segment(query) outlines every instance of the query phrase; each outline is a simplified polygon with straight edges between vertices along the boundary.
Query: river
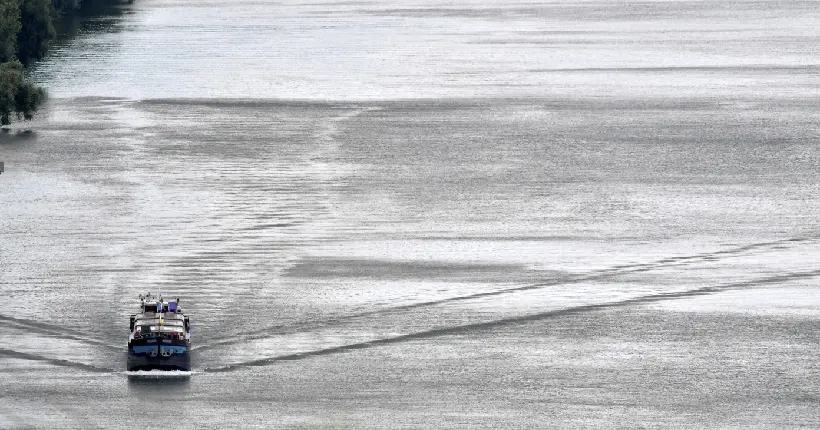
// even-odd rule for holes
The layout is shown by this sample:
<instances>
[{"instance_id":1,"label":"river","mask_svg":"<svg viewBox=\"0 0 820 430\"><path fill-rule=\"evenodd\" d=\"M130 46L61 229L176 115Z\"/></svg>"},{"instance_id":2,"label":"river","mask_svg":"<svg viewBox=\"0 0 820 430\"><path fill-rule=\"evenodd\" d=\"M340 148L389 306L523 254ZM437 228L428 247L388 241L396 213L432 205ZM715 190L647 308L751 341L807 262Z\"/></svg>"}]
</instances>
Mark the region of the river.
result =
<instances>
[{"instance_id":1,"label":"river","mask_svg":"<svg viewBox=\"0 0 820 430\"><path fill-rule=\"evenodd\" d=\"M90 19L30 71L32 79L49 90L49 100L33 122L17 123L0 137L0 294L0 428L129 428L159 424L176 428L360 428L819 427L820 365L816 359L820 310L820 183L819 44L820 10L813 1L534 1L499 3L485 0L308 2L252 0L138 0L116 14ZM180 298L194 325L193 373L184 376L128 375L123 368L128 318L146 290Z\"/></svg>"}]
</instances>

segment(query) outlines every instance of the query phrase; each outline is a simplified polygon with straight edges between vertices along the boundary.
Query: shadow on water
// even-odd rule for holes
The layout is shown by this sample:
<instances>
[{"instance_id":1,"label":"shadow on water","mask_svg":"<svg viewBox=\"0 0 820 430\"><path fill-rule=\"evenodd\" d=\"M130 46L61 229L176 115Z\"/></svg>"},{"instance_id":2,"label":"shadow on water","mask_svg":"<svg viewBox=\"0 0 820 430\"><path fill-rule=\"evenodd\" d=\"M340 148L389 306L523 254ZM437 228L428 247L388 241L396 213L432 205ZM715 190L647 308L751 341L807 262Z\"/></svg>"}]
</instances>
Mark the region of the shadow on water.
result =
<instances>
[{"instance_id":1,"label":"shadow on water","mask_svg":"<svg viewBox=\"0 0 820 430\"><path fill-rule=\"evenodd\" d=\"M132 1L104 0L93 0L84 2L80 8L64 12L54 23L56 37L49 45L49 51L44 58L48 58L50 54L63 48L73 39L84 34L93 34L112 33L123 30L120 24L125 16L133 13ZM35 74L44 59L39 59L26 68L26 75L31 76Z\"/></svg>"},{"instance_id":2,"label":"shadow on water","mask_svg":"<svg viewBox=\"0 0 820 430\"><path fill-rule=\"evenodd\" d=\"M7 144L13 144L19 142L36 139L37 134L34 130L28 129L12 129L5 127L0 128L0 145Z\"/></svg>"},{"instance_id":3,"label":"shadow on water","mask_svg":"<svg viewBox=\"0 0 820 430\"><path fill-rule=\"evenodd\" d=\"M84 1L79 9L66 11L55 23L57 37L54 45L59 45L76 35L88 32L110 32L114 30L121 17L131 12L131 1L103 0Z\"/></svg>"}]
</instances>

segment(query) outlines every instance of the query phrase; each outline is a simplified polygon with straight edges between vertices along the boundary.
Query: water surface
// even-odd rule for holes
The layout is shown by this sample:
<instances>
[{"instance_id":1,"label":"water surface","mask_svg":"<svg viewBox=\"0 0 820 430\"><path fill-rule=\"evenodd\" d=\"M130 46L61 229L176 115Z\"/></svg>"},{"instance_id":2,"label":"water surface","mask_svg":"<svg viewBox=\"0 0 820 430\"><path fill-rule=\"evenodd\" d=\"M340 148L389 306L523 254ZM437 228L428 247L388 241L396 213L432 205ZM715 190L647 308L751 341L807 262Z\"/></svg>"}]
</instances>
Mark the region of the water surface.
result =
<instances>
[{"instance_id":1,"label":"water surface","mask_svg":"<svg viewBox=\"0 0 820 430\"><path fill-rule=\"evenodd\" d=\"M0 428L121 428L155 421L152 412L173 406L182 427L578 427L601 426L767 427L818 426L817 302L819 116L816 111L819 14L812 2L530 2L503 4L464 1L445 3L207 1L195 3L141 0L114 15L90 20L32 70L32 78L49 89L51 98L35 122L19 124L0 137L0 155L7 167L0 180L0 290L8 298L0 313ZM187 378L124 374L125 322L145 290L179 297L194 321L195 367Z\"/></svg>"}]
</instances>

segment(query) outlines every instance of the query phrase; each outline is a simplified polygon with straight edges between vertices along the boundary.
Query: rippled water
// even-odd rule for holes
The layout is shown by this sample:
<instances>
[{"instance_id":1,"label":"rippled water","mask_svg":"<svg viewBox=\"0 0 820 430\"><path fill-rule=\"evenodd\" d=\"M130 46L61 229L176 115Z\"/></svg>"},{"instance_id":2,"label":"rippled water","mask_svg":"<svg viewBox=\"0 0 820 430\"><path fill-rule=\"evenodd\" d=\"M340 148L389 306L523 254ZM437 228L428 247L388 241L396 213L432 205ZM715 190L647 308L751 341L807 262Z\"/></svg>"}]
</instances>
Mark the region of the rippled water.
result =
<instances>
[{"instance_id":1,"label":"rippled water","mask_svg":"<svg viewBox=\"0 0 820 430\"><path fill-rule=\"evenodd\" d=\"M183 427L571 427L639 425L749 427L818 426L817 335L818 187L818 11L813 2L584 2L320 3L139 0L115 15L91 20L32 71L32 78L48 88L51 98L38 119L0 135L0 156L7 169L0 177L0 289L7 298L0 315L0 428L125 427L156 421L154 412L173 405ZM193 373L172 378L124 373L125 322L138 294L147 290L180 296L193 320L196 351Z\"/></svg>"}]
</instances>

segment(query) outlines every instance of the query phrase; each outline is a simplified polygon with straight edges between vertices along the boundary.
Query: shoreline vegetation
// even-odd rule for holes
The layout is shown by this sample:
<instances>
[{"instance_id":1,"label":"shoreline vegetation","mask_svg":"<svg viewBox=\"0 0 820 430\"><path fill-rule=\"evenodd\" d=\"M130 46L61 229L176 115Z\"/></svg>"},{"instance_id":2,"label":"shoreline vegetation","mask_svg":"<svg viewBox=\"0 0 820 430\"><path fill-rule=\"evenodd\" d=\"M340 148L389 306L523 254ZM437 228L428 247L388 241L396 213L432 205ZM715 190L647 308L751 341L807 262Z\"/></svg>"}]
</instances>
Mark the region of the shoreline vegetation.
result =
<instances>
[{"instance_id":1,"label":"shoreline vegetation","mask_svg":"<svg viewBox=\"0 0 820 430\"><path fill-rule=\"evenodd\" d=\"M31 120L39 107L45 100L46 93L44 89L33 84L25 78L24 68L45 56L50 44L57 36L56 27L60 20L78 13L84 8L105 5L112 5L120 3L129 3L134 0L0 0L0 125L5 126L10 124L13 118L20 120Z\"/></svg>"}]
</instances>

